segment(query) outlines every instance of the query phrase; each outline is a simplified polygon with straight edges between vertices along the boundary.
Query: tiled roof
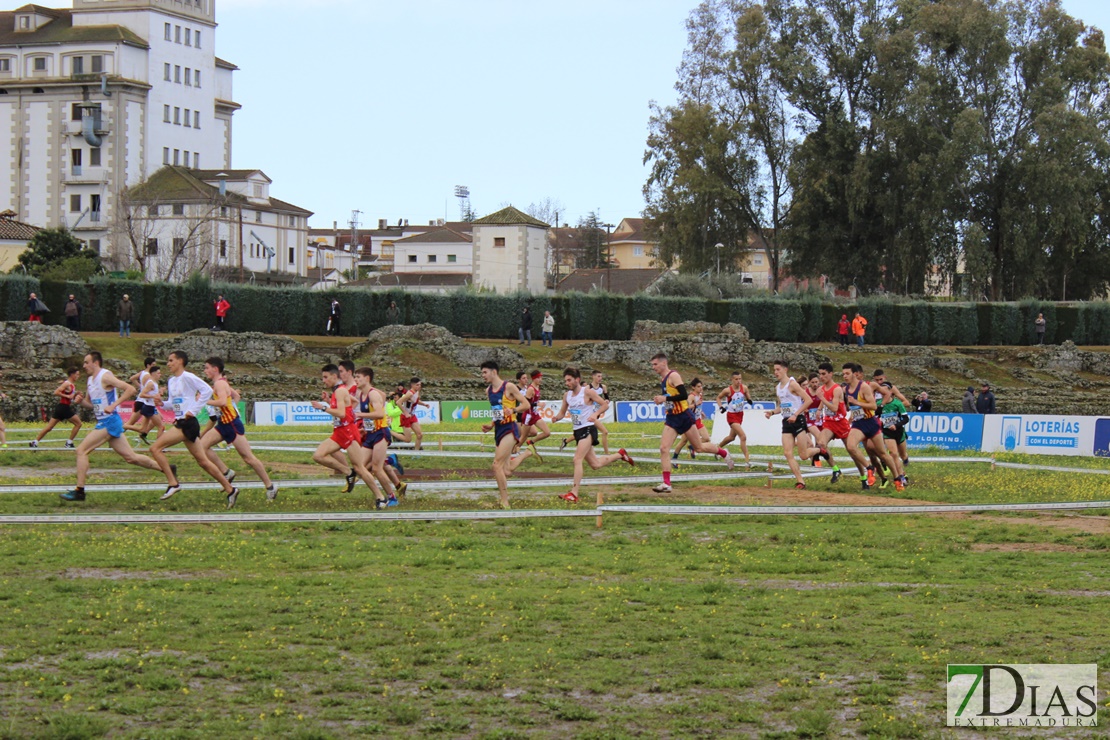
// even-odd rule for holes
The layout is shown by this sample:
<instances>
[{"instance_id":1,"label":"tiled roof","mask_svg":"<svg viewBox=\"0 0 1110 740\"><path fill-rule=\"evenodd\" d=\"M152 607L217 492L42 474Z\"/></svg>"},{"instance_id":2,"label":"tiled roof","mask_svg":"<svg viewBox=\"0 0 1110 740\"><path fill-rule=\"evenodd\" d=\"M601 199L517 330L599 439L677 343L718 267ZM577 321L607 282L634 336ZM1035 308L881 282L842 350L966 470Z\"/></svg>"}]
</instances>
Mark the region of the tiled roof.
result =
<instances>
[{"instance_id":1,"label":"tiled roof","mask_svg":"<svg viewBox=\"0 0 1110 740\"><path fill-rule=\"evenodd\" d=\"M543 228L550 228L549 225L519 210L512 206L508 207L489 215L474 221L473 224L478 225L528 225Z\"/></svg>"},{"instance_id":2,"label":"tiled roof","mask_svg":"<svg viewBox=\"0 0 1110 740\"><path fill-rule=\"evenodd\" d=\"M145 40L129 29L118 25L88 26L73 26L71 9L49 9L34 5L27 5L15 11L0 11L0 46L23 46L52 45L66 43L119 42L145 49L150 48ZM55 19L34 30L16 31L15 14L33 12Z\"/></svg>"},{"instance_id":3,"label":"tiled roof","mask_svg":"<svg viewBox=\"0 0 1110 740\"><path fill-rule=\"evenodd\" d=\"M218 186L212 186L196 175L221 172L217 170L207 170L195 171L172 165L167 165L155 172L147 181L132 188L130 195L131 199L139 203L156 201L162 203L208 202L220 196ZM312 212L272 197L269 199L269 207L273 210L300 215L311 216ZM259 206L240 194L229 190L225 197L228 205L258 210ZM226 174L247 172L252 174L258 170L232 170ZM216 179L210 176L206 179Z\"/></svg>"},{"instance_id":4,"label":"tiled roof","mask_svg":"<svg viewBox=\"0 0 1110 740\"><path fill-rule=\"evenodd\" d=\"M452 229L446 228L441 228L435 230L399 239L394 241L395 244L424 243L471 243L472 239L470 235L460 233Z\"/></svg>"},{"instance_id":5,"label":"tiled roof","mask_svg":"<svg viewBox=\"0 0 1110 740\"><path fill-rule=\"evenodd\" d=\"M14 220L16 212L9 210L0 213L0 240L21 241L30 241L40 229L35 226Z\"/></svg>"},{"instance_id":6,"label":"tiled roof","mask_svg":"<svg viewBox=\"0 0 1110 740\"><path fill-rule=\"evenodd\" d=\"M574 291L586 293L596 290L604 290L611 293L629 295L641 292L658 280L667 271L654 268L650 269L578 269L559 282L555 290L559 293Z\"/></svg>"},{"instance_id":7,"label":"tiled roof","mask_svg":"<svg viewBox=\"0 0 1110 740\"><path fill-rule=\"evenodd\" d=\"M471 275L458 273L386 273L344 284L350 287L402 287L413 286L430 287L434 286L451 287L465 286L471 281Z\"/></svg>"},{"instance_id":8,"label":"tiled roof","mask_svg":"<svg viewBox=\"0 0 1110 740\"><path fill-rule=\"evenodd\" d=\"M246 181L251 176L255 174L259 174L270 183L274 182L260 170L248 169L210 169L198 170L194 169L189 171L196 177L201 180L217 180L220 174L227 175L228 181Z\"/></svg>"},{"instance_id":9,"label":"tiled roof","mask_svg":"<svg viewBox=\"0 0 1110 740\"><path fill-rule=\"evenodd\" d=\"M620 242L644 242L649 241L644 230L644 218L624 218L620 225L628 227L627 229L613 232L611 236L611 241L615 243Z\"/></svg>"}]
</instances>

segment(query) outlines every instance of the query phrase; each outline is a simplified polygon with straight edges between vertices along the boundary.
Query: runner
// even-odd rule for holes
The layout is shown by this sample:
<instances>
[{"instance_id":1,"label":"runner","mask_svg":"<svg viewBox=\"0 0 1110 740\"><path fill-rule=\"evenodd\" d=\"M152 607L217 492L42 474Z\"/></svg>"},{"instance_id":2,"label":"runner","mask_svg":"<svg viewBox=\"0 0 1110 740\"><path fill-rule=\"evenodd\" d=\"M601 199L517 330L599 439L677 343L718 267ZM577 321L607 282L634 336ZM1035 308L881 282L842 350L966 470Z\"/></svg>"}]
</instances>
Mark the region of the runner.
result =
<instances>
[{"instance_id":1,"label":"runner","mask_svg":"<svg viewBox=\"0 0 1110 740\"><path fill-rule=\"evenodd\" d=\"M660 443L661 464L663 481L652 489L657 493L671 492L671 448L679 435L685 435L694 451L720 456L730 470L734 468L734 462L728 451L715 445L703 443L696 427L694 416L689 406L687 389L677 371L670 370L667 356L663 353L658 353L651 359L651 367L660 378L661 394L654 397L654 403L664 406L665 420Z\"/></svg>"},{"instance_id":2,"label":"runner","mask_svg":"<svg viewBox=\"0 0 1110 740\"><path fill-rule=\"evenodd\" d=\"M417 377L411 377L409 385L409 389L397 400L402 412L400 422L403 429L411 429L415 451L421 449L423 434L419 421L415 413L417 406L424 406L428 408L428 404L421 402L420 397L423 382Z\"/></svg>"},{"instance_id":3,"label":"runner","mask_svg":"<svg viewBox=\"0 0 1110 740\"><path fill-rule=\"evenodd\" d=\"M881 428L875 416L877 406L871 386L862 380L863 369L859 364L849 362L843 365L842 374L847 386L845 393L851 425L851 430L847 443L849 448L857 446L861 443L865 444L869 454L873 454L883 466L891 470L895 469L882 439ZM875 471L870 467L867 475L861 478L862 488L867 491L873 484ZM882 480L880 487L884 489L888 482L885 476L881 476Z\"/></svg>"},{"instance_id":4,"label":"runner","mask_svg":"<svg viewBox=\"0 0 1110 740\"><path fill-rule=\"evenodd\" d=\"M702 381L698 378L694 378L690 384L689 400L690 406L695 418L695 425L702 443L710 443L710 434L704 423L704 412L702 408L704 389ZM672 452L672 462L678 458L680 452L687 445L687 439L684 434L678 441ZM696 459L696 451L691 447L689 452L691 459Z\"/></svg>"},{"instance_id":5,"label":"runner","mask_svg":"<svg viewBox=\"0 0 1110 740\"><path fill-rule=\"evenodd\" d=\"M251 467L266 486L267 501L275 501L279 489L269 476L263 464L253 453L229 383L224 375L224 363L221 357L210 357L205 361L204 374L213 383L213 394L208 404L211 410L209 415L216 425L204 433L200 440L200 445L211 462L223 470L224 464L213 448L222 441L234 448L244 462ZM230 483L235 478L235 472L229 468L222 473ZM228 496L228 509L235 505L235 498Z\"/></svg>"},{"instance_id":6,"label":"runner","mask_svg":"<svg viewBox=\"0 0 1110 740\"><path fill-rule=\"evenodd\" d=\"M358 405L355 415L363 427L363 436L359 447L350 447L349 452L353 467L375 496L375 505L378 509L399 505L394 490L394 482L389 475L385 464L389 446L392 441L388 416L385 409L386 403L385 393L373 387L374 371L368 367L361 367L354 372ZM383 497L382 491L389 495Z\"/></svg>"},{"instance_id":7,"label":"runner","mask_svg":"<svg viewBox=\"0 0 1110 740\"><path fill-rule=\"evenodd\" d=\"M821 391L822 382L818 373L810 373L807 384L803 385L811 401L806 413L807 428L812 439L811 454L810 459L813 466L820 467L822 456L834 469L834 481L840 477L837 473L839 469L827 448L827 443L823 434L823 429L825 417L824 408L820 401L819 395Z\"/></svg>"},{"instance_id":8,"label":"runner","mask_svg":"<svg viewBox=\"0 0 1110 740\"><path fill-rule=\"evenodd\" d=\"M145 444L150 444L146 436L152 427L157 427L158 431L157 437L161 437L165 430L165 426L159 408L163 403L159 385L161 377L161 369L154 363L150 363L144 371L139 374L139 392L135 407L141 421L135 422L130 421L124 426L125 430L138 432L139 439ZM136 418L133 413L132 419Z\"/></svg>"},{"instance_id":9,"label":"runner","mask_svg":"<svg viewBox=\"0 0 1110 740\"><path fill-rule=\"evenodd\" d=\"M142 422L144 418L142 413L145 402L142 397L142 391L151 368L158 361L153 357L147 356L144 360L144 368L130 377L127 381L136 387L139 392L134 403L132 412L125 425L125 429L135 431ZM140 434L140 438L145 444L147 442L143 434Z\"/></svg>"},{"instance_id":10,"label":"runner","mask_svg":"<svg viewBox=\"0 0 1110 740\"><path fill-rule=\"evenodd\" d=\"M501 508L510 509L507 487L507 480L521 463L533 454L531 449L525 450L515 458L511 458L513 448L519 442L520 433L516 418L517 413L527 411L531 405L514 383L501 380L499 373L499 364L495 361L489 360L481 364L481 375L488 386L487 395L492 409L492 422L481 426L482 432L494 431L495 439L495 454L493 464L493 472L498 484Z\"/></svg>"},{"instance_id":11,"label":"runner","mask_svg":"<svg viewBox=\"0 0 1110 740\"><path fill-rule=\"evenodd\" d=\"M536 443L551 436L551 431L540 409L542 374L538 369L529 373L521 372L518 379L524 389L524 394L530 405L530 409L522 416L521 444L527 444L541 463L542 459L536 448Z\"/></svg>"},{"instance_id":12,"label":"runner","mask_svg":"<svg viewBox=\"0 0 1110 740\"><path fill-rule=\"evenodd\" d=\"M74 489L59 495L65 501L86 501L85 485L89 467L89 454L105 442L127 463L152 470L160 470L159 463L148 457L135 453L124 436L123 421L117 410L120 403L135 393L134 387L124 382L102 367L102 354L94 351L86 355L83 362L83 368L88 377L86 393L79 403L92 410L97 421L94 430L88 433L77 448L76 485Z\"/></svg>"},{"instance_id":13,"label":"runner","mask_svg":"<svg viewBox=\"0 0 1110 740\"><path fill-rule=\"evenodd\" d=\"M606 401L610 401L610 399L607 388L602 382L603 374L601 371L594 370L591 375L590 389L593 390L598 397ZM600 420L601 413L599 413L594 423L601 436L601 442L605 454L610 455L608 443L609 432L607 428Z\"/></svg>"},{"instance_id":14,"label":"runner","mask_svg":"<svg viewBox=\"0 0 1110 740\"><path fill-rule=\"evenodd\" d=\"M80 371L79 367L69 367L66 372L66 378L53 393L58 399L49 422L46 427L41 430L35 440L28 445L32 448L38 448L40 442L60 422L67 422L73 425L69 438L65 443L65 448L74 448L74 440L80 431L82 424L76 406L81 401L82 395L78 392L76 384Z\"/></svg>"},{"instance_id":15,"label":"runner","mask_svg":"<svg viewBox=\"0 0 1110 740\"><path fill-rule=\"evenodd\" d=\"M773 363L774 374L777 381L776 390L776 406L774 410L765 412L765 417L769 419L776 414L782 414L782 432L781 436L783 452L790 468L796 479L795 489L806 489L799 465L794 453L796 447L803 460L811 457L807 441L808 433L805 411L814 401L790 374L787 360L778 360Z\"/></svg>"},{"instance_id":16,"label":"runner","mask_svg":"<svg viewBox=\"0 0 1110 740\"><path fill-rule=\"evenodd\" d=\"M817 400L822 405L823 419L818 445L827 450L830 440L837 439L841 441L863 477L866 478L866 459L858 447L849 446L847 439L851 430L848 418L847 406L844 399L844 388L835 381L834 369L831 363L826 362L819 365L818 374L821 384L818 390ZM841 478L841 470L834 463L831 483L835 483Z\"/></svg>"},{"instance_id":17,"label":"runner","mask_svg":"<svg viewBox=\"0 0 1110 740\"><path fill-rule=\"evenodd\" d=\"M873 390L877 384L888 383L884 370L880 369L875 369L873 373L872 385ZM911 408L911 403L901 392L898 388L891 383L890 386L892 393L902 404L907 409Z\"/></svg>"},{"instance_id":18,"label":"runner","mask_svg":"<svg viewBox=\"0 0 1110 740\"><path fill-rule=\"evenodd\" d=\"M621 459L634 467L635 462L623 448L615 454L598 457L593 449L598 443L598 431L594 418L609 407L609 401L601 398L593 388L582 387L580 370L568 366L563 372L565 384L568 389L563 398L558 414L554 417L553 422L557 422L564 418L569 411L576 445L574 459L574 476L572 489L558 498L573 503L579 503L579 491L584 471L583 461L588 463L592 469L597 470Z\"/></svg>"},{"instance_id":19,"label":"runner","mask_svg":"<svg viewBox=\"0 0 1110 740\"><path fill-rule=\"evenodd\" d=\"M401 424L401 417L403 412L399 404L401 397L407 392L403 385L397 385L389 395L386 405L386 413L390 420L390 429L393 442L399 442L410 443L412 439L411 428L404 428Z\"/></svg>"},{"instance_id":20,"label":"runner","mask_svg":"<svg viewBox=\"0 0 1110 740\"><path fill-rule=\"evenodd\" d=\"M734 371L731 377L730 385L718 394L716 401L726 415L726 421L729 426L729 434L721 441L720 446L725 447L735 439L740 439L740 446L745 458L745 464L749 470L751 466L746 434L742 427L745 406L750 403L750 396L747 388L742 379L741 371Z\"/></svg>"},{"instance_id":21,"label":"runner","mask_svg":"<svg viewBox=\"0 0 1110 740\"><path fill-rule=\"evenodd\" d=\"M902 459L901 450L905 447L907 439L905 427L909 420L906 409L900 400L894 396L892 385L888 382L878 384L877 390L883 402L877 411L882 427L884 443L892 460L896 460L900 463ZM903 490L908 481L902 468L895 480L895 490Z\"/></svg>"},{"instance_id":22,"label":"runner","mask_svg":"<svg viewBox=\"0 0 1110 740\"><path fill-rule=\"evenodd\" d=\"M344 463L340 453L361 442L361 435L354 416L353 400L347 386L340 382L339 374L340 370L335 364L328 364L321 369L322 384L331 391L329 396L326 390L321 397L326 400L312 402L312 406L318 410L324 411L333 417L333 432L330 437L321 443L313 454L313 460L318 464L328 468L344 476L347 482L344 492L352 492L359 474L351 467Z\"/></svg>"},{"instance_id":23,"label":"runner","mask_svg":"<svg viewBox=\"0 0 1110 740\"><path fill-rule=\"evenodd\" d=\"M204 471L220 484L226 497L228 509L233 507L239 492L222 473L222 465L213 464L208 458L205 450L200 443L200 426L197 415L203 406L212 398L213 390L209 385L191 372L186 371L188 356L184 351L176 350L169 354L166 364L170 374L167 384L168 397L173 407L175 419L174 427L166 430L151 446L149 452L167 477L168 484L166 492L160 498L166 501L182 489L176 475L176 468L169 463L164 450L181 442Z\"/></svg>"}]
</instances>

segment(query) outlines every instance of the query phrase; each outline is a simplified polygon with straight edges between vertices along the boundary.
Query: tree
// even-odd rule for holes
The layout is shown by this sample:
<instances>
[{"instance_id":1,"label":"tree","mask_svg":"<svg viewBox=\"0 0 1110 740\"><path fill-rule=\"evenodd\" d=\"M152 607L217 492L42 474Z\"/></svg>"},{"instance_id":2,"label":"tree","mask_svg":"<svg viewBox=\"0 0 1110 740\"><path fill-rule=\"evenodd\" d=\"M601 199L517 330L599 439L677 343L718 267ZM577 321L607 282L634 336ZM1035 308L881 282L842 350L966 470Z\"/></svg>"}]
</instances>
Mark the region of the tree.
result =
<instances>
[{"instance_id":1,"label":"tree","mask_svg":"<svg viewBox=\"0 0 1110 740\"><path fill-rule=\"evenodd\" d=\"M30 274L41 279L47 274L56 275L58 266L65 264L76 271L70 279L85 279L96 273L100 269L99 255L93 250L87 248L85 243L75 237L65 227L39 230L28 244L28 249L19 256L18 263Z\"/></svg>"},{"instance_id":2,"label":"tree","mask_svg":"<svg viewBox=\"0 0 1110 740\"><path fill-rule=\"evenodd\" d=\"M531 204L524 210L527 214L553 227L557 227L560 212L565 215L565 208L560 200L547 197L540 202Z\"/></svg>"},{"instance_id":3,"label":"tree","mask_svg":"<svg viewBox=\"0 0 1110 740\"><path fill-rule=\"evenodd\" d=\"M607 234L600 220L595 212L590 212L588 216L580 218L577 225L579 231L582 250L578 266L584 268L602 268L608 266L609 260Z\"/></svg>"}]
</instances>

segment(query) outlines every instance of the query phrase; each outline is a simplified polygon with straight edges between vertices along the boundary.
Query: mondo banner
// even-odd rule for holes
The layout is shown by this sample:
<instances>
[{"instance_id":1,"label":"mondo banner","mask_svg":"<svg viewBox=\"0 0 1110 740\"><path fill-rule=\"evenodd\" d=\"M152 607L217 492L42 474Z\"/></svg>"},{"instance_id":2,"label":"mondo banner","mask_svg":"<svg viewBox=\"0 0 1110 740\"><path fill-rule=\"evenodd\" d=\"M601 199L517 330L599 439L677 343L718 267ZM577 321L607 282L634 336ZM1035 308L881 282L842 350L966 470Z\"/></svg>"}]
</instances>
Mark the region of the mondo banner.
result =
<instances>
[{"instance_id":1,"label":"mondo banner","mask_svg":"<svg viewBox=\"0 0 1110 740\"><path fill-rule=\"evenodd\" d=\"M922 449L932 447L947 450L979 450L983 439L983 424L984 416L972 414L911 413L907 431L908 435L907 446L912 449Z\"/></svg>"}]
</instances>

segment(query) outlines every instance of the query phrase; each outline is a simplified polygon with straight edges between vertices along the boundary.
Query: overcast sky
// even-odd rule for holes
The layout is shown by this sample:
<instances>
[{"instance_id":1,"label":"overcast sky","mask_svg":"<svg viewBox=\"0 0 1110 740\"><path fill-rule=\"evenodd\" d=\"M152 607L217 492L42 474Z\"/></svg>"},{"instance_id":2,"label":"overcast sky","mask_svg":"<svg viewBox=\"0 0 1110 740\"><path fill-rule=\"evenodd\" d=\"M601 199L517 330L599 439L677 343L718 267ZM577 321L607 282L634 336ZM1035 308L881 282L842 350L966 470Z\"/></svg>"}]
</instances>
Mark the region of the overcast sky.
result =
<instances>
[{"instance_id":1,"label":"overcast sky","mask_svg":"<svg viewBox=\"0 0 1110 740\"><path fill-rule=\"evenodd\" d=\"M676 69L686 42L685 20L695 0L563 0L559 4L501 0L383 2L376 0L217 0L216 54L242 68L235 75L235 98L244 108L235 115L233 167L263 169L274 181L272 195L315 212L312 227L346 223L356 208L364 225L376 226L379 218L425 223L431 219L460 217L455 185L469 186L473 209L483 216L508 202L522 209L550 197L563 205L560 221L572 222L596 209L606 222L640 214L647 171L642 163L651 101L673 103ZM1105 0L1063 0L1066 11L1092 25L1110 29L1110 3Z\"/></svg>"}]
</instances>

